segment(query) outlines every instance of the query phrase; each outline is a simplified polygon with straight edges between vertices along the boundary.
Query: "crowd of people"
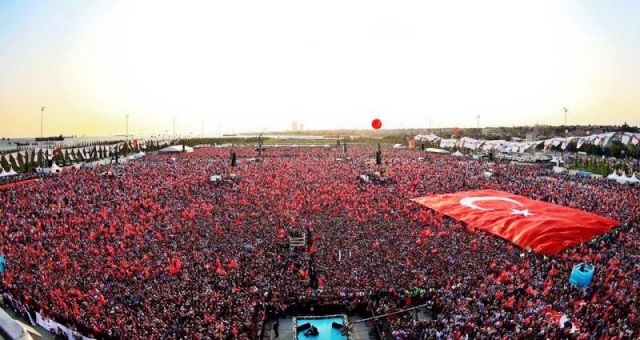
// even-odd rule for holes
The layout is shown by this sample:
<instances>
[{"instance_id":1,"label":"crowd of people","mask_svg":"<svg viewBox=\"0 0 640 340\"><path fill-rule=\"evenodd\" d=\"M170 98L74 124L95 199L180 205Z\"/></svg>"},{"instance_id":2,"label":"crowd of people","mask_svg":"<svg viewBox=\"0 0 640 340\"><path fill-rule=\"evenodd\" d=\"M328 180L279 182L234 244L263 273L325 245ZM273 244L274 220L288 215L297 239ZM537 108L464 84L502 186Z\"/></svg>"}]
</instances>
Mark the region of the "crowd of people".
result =
<instances>
[{"instance_id":1,"label":"crowd of people","mask_svg":"<svg viewBox=\"0 0 640 340\"><path fill-rule=\"evenodd\" d=\"M34 179L41 177L41 176L34 171L30 172L28 172L18 173L14 175L0 177L0 187L6 186L8 187L12 184ZM2 170L1 168L0 171Z\"/></svg>"},{"instance_id":2,"label":"crowd of people","mask_svg":"<svg viewBox=\"0 0 640 340\"><path fill-rule=\"evenodd\" d=\"M376 165L373 147L350 147L347 156L326 148L267 148L261 162L248 160L256 156L254 148L235 148L239 165L230 167L230 148L204 148L188 154L164 155L151 155L121 167L75 170L0 192L0 253L6 257L7 269L0 277L1 288L33 310L95 338L256 339L269 309L284 311L291 302L312 301L340 304L352 309L359 305L378 316L426 302L432 303L433 320L418 320L408 312L386 317L382 336L396 339L481 338L591 338L628 339L640 337L640 252L638 188L600 180L571 178L538 165L495 164L444 155L425 155L416 150L383 150L382 165ZM410 201L415 197L478 189L494 189L584 210L622 221L621 227L588 243L550 258L524 250L490 234L475 230ZM590 287L577 289L567 282L572 266L582 261L594 265L597 271ZM362 173L380 172L391 181L365 183L357 179ZM306 246L298 248L289 247L289 236L306 235ZM558 318L563 313L576 327L561 327ZM222 174L223 181L209 182L211 174ZM100 176L107 170L118 176ZM482 175L490 169L495 176Z\"/></svg>"}]
</instances>

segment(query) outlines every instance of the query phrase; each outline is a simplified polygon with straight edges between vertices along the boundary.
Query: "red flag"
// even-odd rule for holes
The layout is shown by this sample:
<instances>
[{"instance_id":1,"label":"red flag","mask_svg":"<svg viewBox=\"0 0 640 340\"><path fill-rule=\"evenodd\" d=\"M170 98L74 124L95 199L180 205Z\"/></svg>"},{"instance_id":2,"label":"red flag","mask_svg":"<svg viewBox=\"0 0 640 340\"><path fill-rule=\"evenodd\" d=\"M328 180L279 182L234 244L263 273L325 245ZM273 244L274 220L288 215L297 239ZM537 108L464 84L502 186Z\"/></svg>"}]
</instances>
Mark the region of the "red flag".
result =
<instances>
[{"instance_id":1,"label":"red flag","mask_svg":"<svg viewBox=\"0 0 640 340\"><path fill-rule=\"evenodd\" d=\"M434 235L433 231L429 228L425 228L427 229L420 230L419 235L422 237L430 237Z\"/></svg>"},{"instance_id":2,"label":"red flag","mask_svg":"<svg viewBox=\"0 0 640 340\"><path fill-rule=\"evenodd\" d=\"M170 261L169 270L170 275L174 276L175 275L180 272L182 265L182 263L180 259L179 258L175 258Z\"/></svg>"},{"instance_id":3,"label":"red flag","mask_svg":"<svg viewBox=\"0 0 640 340\"><path fill-rule=\"evenodd\" d=\"M538 201L496 190L479 190L472 191L430 196L411 200L453 218L464 222L473 227L487 231L506 239L523 248L529 247L535 252L550 256L555 255L567 248L586 242L620 224L618 221L575 209L554 204Z\"/></svg>"},{"instance_id":4,"label":"red flag","mask_svg":"<svg viewBox=\"0 0 640 340\"><path fill-rule=\"evenodd\" d=\"M100 292L98 296L98 301L101 306L105 305L106 303L106 301L104 297Z\"/></svg>"}]
</instances>

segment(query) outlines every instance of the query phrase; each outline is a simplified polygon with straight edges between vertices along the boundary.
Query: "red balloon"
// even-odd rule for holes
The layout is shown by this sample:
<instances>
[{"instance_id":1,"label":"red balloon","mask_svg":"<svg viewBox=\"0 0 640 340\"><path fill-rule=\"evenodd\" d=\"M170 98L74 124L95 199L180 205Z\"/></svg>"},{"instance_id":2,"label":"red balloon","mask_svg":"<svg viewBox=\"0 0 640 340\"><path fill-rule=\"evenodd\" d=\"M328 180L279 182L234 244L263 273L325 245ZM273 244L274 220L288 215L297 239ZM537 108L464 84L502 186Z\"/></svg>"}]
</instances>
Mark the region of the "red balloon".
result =
<instances>
[{"instance_id":1,"label":"red balloon","mask_svg":"<svg viewBox=\"0 0 640 340\"><path fill-rule=\"evenodd\" d=\"M380 119L377 118L372 121L372 127L377 130L378 128L379 130L382 126L382 123Z\"/></svg>"}]
</instances>

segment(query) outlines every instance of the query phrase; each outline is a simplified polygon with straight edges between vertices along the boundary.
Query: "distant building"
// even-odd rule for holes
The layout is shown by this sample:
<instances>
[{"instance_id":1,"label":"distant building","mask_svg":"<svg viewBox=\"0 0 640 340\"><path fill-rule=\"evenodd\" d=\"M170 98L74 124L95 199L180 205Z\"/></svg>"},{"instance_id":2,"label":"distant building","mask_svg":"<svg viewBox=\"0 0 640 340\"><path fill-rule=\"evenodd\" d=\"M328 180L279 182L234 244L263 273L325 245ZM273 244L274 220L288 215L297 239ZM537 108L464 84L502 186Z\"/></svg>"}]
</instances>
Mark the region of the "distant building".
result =
<instances>
[{"instance_id":1,"label":"distant building","mask_svg":"<svg viewBox=\"0 0 640 340\"><path fill-rule=\"evenodd\" d=\"M298 123L297 121L293 121L292 124L292 131L298 131Z\"/></svg>"},{"instance_id":2,"label":"distant building","mask_svg":"<svg viewBox=\"0 0 640 340\"><path fill-rule=\"evenodd\" d=\"M536 135L534 132L529 132L524 136L526 136L526 140L527 142L531 142L536 141L537 136Z\"/></svg>"},{"instance_id":3,"label":"distant building","mask_svg":"<svg viewBox=\"0 0 640 340\"><path fill-rule=\"evenodd\" d=\"M299 127L298 125L299 131L304 131L304 125L303 123L299 123Z\"/></svg>"}]
</instances>

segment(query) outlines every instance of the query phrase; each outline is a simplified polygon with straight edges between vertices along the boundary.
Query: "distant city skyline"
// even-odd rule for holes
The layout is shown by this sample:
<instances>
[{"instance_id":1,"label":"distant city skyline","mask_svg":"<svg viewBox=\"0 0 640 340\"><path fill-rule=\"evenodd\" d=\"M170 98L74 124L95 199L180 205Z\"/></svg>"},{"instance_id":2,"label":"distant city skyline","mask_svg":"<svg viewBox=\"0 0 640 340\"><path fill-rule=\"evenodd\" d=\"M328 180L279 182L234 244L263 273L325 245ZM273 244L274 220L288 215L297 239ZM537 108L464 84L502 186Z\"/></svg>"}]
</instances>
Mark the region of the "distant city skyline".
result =
<instances>
[{"instance_id":1,"label":"distant city skyline","mask_svg":"<svg viewBox=\"0 0 640 340\"><path fill-rule=\"evenodd\" d=\"M392 2L372 1L327 1L312 3L294 1L244 2L202 1L137 1L30 0L0 2L0 137L40 136L41 123L44 136L61 135L100 136L132 134L174 134L188 136L291 130L293 120L304 125L304 130L368 129L373 118L381 118L384 129L496 126L563 125L566 116L568 125L640 125L640 18L640 2L629 0L610 2L588 0Z\"/></svg>"}]
</instances>

